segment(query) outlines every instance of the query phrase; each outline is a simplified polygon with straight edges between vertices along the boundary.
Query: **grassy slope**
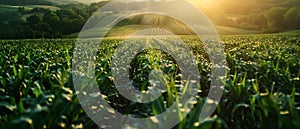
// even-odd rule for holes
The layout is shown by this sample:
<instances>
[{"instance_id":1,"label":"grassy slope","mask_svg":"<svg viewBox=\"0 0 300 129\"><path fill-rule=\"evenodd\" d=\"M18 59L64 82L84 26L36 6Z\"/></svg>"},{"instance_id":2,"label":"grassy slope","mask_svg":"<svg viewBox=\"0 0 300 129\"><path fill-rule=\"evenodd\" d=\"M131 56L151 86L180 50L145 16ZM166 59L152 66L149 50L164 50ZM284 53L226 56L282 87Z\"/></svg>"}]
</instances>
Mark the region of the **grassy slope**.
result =
<instances>
[{"instance_id":1,"label":"grassy slope","mask_svg":"<svg viewBox=\"0 0 300 129\"><path fill-rule=\"evenodd\" d=\"M295 34L300 35L300 30L291 30L293 31L289 31L278 33L279 34Z\"/></svg>"},{"instance_id":2,"label":"grassy slope","mask_svg":"<svg viewBox=\"0 0 300 129\"><path fill-rule=\"evenodd\" d=\"M108 34L107 36L111 37L118 36L124 36L129 35L135 32L143 29L150 28L151 26L133 25L128 25L126 26L116 27L111 30ZM244 34L258 34L261 32L257 31L253 31L241 29L231 27L217 26L216 27L218 34L223 35L227 35ZM92 29L87 31L87 34L92 35L94 34L91 34L97 32L97 33L101 31L101 30ZM75 38L77 37L79 33L75 33L73 34L68 35L65 37L71 38Z\"/></svg>"},{"instance_id":3,"label":"grassy slope","mask_svg":"<svg viewBox=\"0 0 300 129\"><path fill-rule=\"evenodd\" d=\"M137 31L149 28L151 28L151 26L132 25L127 25L129 26L123 26L115 27L110 30L107 35L109 37L122 36L126 36L131 34ZM87 35L91 35L86 37L94 36L98 33L100 33L103 31L100 29L91 29L89 30L88 30L84 32ZM74 38L78 37L79 33L75 33L73 34L68 35L65 37L70 38Z\"/></svg>"}]
</instances>

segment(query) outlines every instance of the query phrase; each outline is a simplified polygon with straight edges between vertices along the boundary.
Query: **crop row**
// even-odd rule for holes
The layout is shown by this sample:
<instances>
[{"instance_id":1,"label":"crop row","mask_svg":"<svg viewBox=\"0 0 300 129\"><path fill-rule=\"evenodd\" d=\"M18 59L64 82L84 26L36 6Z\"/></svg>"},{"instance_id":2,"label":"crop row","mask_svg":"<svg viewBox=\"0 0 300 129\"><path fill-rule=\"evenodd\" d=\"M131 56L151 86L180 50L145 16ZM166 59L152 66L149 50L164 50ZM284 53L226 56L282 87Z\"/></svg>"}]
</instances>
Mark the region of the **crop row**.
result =
<instances>
[{"instance_id":1,"label":"crop row","mask_svg":"<svg viewBox=\"0 0 300 129\"><path fill-rule=\"evenodd\" d=\"M226 55L228 73L224 82L225 88L223 96L211 118L199 124L198 120L202 106L209 91L211 80L211 65L203 45L199 45L196 38L182 37L196 58L196 63L200 76L196 98L197 103L193 103L193 109L175 128L275 128L296 128L300 126L300 40L297 35L244 35L242 36L223 36L222 41ZM4 40L0 42L0 128L97 128L96 124L86 115L77 98L78 91L74 89L72 77L72 60L76 40L68 39L60 40ZM151 83L149 77L151 70L160 69L164 73L167 90L157 99L150 103L143 104L130 101L123 97L116 89L112 75L112 59L121 39L105 39L99 47L94 59L96 63L95 70L96 80L102 94L106 96L106 100L116 111L129 116L143 118L160 114L165 111L180 97L181 81L180 67L176 59L164 51L156 49L148 49L138 53L130 64L129 75L134 87L139 90L144 91L148 90ZM88 55L88 52L82 52L82 56Z\"/></svg>"}]
</instances>

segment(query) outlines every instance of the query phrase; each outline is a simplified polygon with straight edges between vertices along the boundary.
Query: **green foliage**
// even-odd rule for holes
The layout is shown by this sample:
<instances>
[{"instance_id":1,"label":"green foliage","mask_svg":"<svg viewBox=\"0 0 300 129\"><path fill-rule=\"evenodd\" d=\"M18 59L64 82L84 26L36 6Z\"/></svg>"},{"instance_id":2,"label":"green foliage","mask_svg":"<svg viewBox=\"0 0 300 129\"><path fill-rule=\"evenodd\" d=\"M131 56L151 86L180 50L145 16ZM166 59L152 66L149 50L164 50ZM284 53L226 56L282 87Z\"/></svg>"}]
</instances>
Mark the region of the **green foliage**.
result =
<instances>
[{"instance_id":1,"label":"green foliage","mask_svg":"<svg viewBox=\"0 0 300 129\"><path fill-rule=\"evenodd\" d=\"M0 128L73 128L78 127L84 123L88 122L89 118L84 114L73 91L71 78L70 67L71 61L70 57L73 45L73 40L33 40L29 41L23 40L21 41L2 41L1 44L0 77L1 81L0 86L1 91L0 100L1 117L0 120ZM84 125L89 128L95 125Z\"/></svg>"}]
</instances>

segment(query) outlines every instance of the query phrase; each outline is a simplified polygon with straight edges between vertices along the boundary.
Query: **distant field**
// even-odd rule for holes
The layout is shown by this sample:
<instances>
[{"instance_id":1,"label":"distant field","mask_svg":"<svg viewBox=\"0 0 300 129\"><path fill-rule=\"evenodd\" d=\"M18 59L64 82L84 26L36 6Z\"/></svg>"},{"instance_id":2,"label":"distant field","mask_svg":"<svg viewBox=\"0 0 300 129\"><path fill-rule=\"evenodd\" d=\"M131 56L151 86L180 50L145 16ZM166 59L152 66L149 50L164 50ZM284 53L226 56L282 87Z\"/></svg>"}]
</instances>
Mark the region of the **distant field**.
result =
<instances>
[{"instance_id":1,"label":"distant field","mask_svg":"<svg viewBox=\"0 0 300 129\"><path fill-rule=\"evenodd\" d=\"M0 13L12 11L17 11L20 6L14 6L4 5L0 5ZM29 10L31 8L25 8L25 10Z\"/></svg>"},{"instance_id":2,"label":"distant field","mask_svg":"<svg viewBox=\"0 0 300 129\"><path fill-rule=\"evenodd\" d=\"M60 8L55 6L41 5L27 5L23 7L33 8L37 8L35 7L42 8L53 10L59 10Z\"/></svg>"},{"instance_id":3,"label":"distant field","mask_svg":"<svg viewBox=\"0 0 300 129\"><path fill-rule=\"evenodd\" d=\"M32 5L16 6L4 5L0 5L0 13L6 12L10 12L17 11L19 7L24 7L25 10L30 10L37 7L42 8L53 10L56 10L61 9L55 6L39 5Z\"/></svg>"}]
</instances>

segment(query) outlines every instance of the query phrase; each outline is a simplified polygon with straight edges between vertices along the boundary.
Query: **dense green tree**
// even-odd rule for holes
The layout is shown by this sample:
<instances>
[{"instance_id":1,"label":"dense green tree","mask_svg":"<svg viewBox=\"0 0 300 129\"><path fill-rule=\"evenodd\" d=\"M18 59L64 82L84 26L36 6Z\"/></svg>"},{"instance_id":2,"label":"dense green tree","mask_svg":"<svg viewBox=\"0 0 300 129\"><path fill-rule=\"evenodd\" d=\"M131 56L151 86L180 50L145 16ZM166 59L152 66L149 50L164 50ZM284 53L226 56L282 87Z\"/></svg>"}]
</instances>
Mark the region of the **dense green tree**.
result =
<instances>
[{"instance_id":1,"label":"dense green tree","mask_svg":"<svg viewBox=\"0 0 300 129\"><path fill-rule=\"evenodd\" d=\"M57 26L55 25L59 24L59 22L60 18L58 17L56 13L52 12L50 12L45 14L44 14L43 18L43 22L47 23L48 24L52 27Z\"/></svg>"},{"instance_id":2,"label":"dense green tree","mask_svg":"<svg viewBox=\"0 0 300 129\"><path fill-rule=\"evenodd\" d=\"M44 8L37 7L33 8L30 12L31 13L49 13L50 11L51 10Z\"/></svg>"},{"instance_id":3,"label":"dense green tree","mask_svg":"<svg viewBox=\"0 0 300 129\"><path fill-rule=\"evenodd\" d=\"M32 15L26 19L27 23L31 26L34 26L41 23L42 22L42 18L38 15L34 14L36 15Z\"/></svg>"},{"instance_id":4,"label":"dense green tree","mask_svg":"<svg viewBox=\"0 0 300 129\"><path fill-rule=\"evenodd\" d=\"M56 13L61 19L66 18L70 19L74 19L78 16L77 15L72 9L64 9L56 11Z\"/></svg>"},{"instance_id":5,"label":"dense green tree","mask_svg":"<svg viewBox=\"0 0 300 129\"><path fill-rule=\"evenodd\" d=\"M33 15L32 15L26 19L27 23L32 29L34 32L32 37L35 38L40 38L41 30L42 21L42 17L36 14L35 14Z\"/></svg>"}]
</instances>

